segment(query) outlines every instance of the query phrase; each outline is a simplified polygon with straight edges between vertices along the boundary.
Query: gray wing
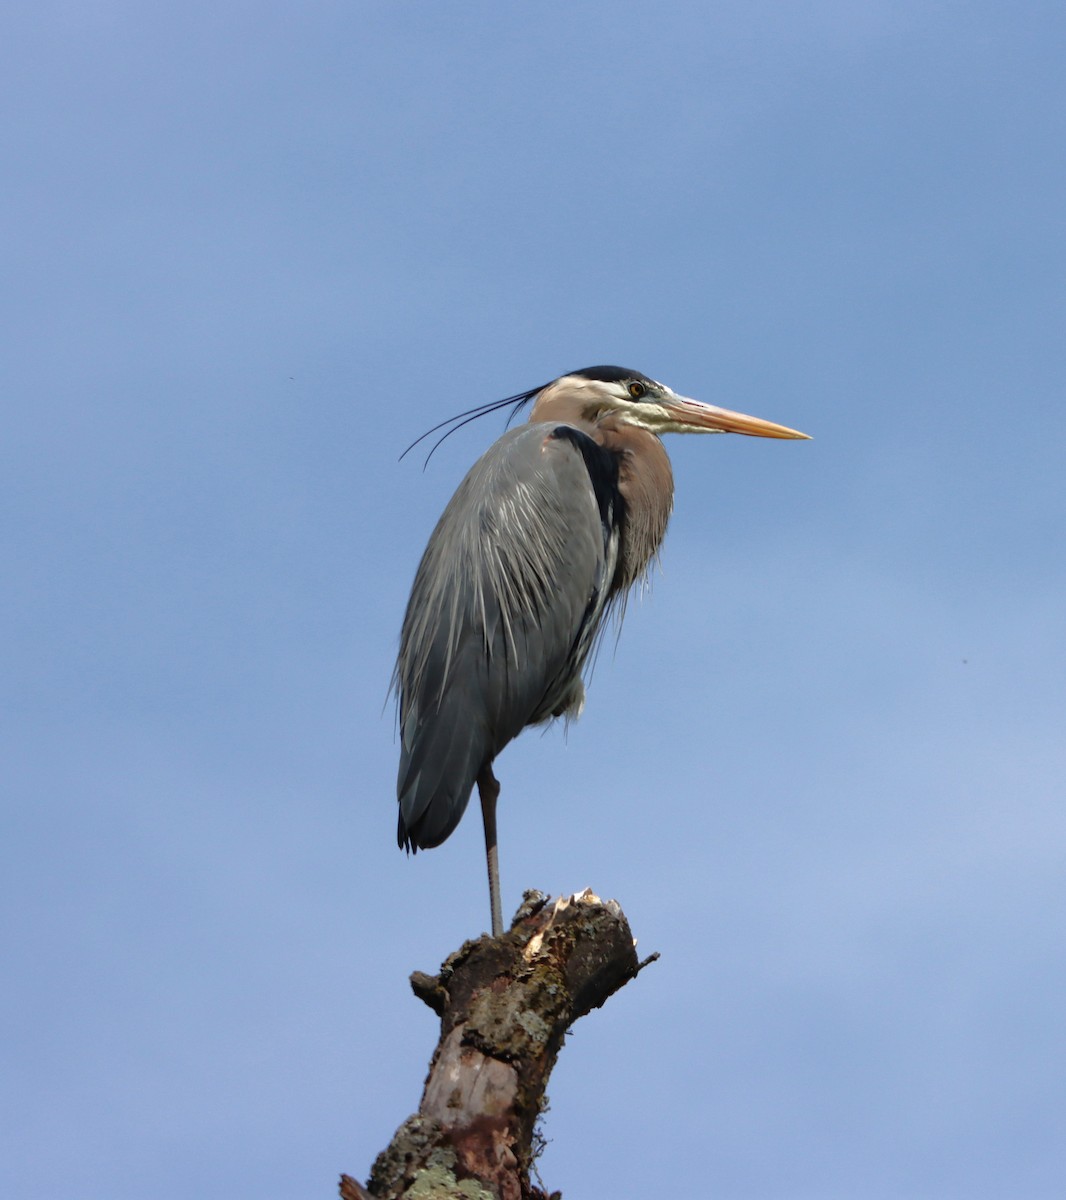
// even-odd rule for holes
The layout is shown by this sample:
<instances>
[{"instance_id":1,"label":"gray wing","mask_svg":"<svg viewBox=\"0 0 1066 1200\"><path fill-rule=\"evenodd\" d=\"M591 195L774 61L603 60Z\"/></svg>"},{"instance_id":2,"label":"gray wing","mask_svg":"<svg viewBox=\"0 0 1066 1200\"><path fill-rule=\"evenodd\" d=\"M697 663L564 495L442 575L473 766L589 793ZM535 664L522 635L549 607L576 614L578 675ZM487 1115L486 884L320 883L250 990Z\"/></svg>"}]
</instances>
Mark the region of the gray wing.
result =
<instances>
[{"instance_id":1,"label":"gray wing","mask_svg":"<svg viewBox=\"0 0 1066 1200\"><path fill-rule=\"evenodd\" d=\"M448 505L432 535L416 575L403 626L396 672L402 743L398 776L399 844L413 849L437 846L451 834L463 814L478 773L527 725L581 710L584 694L580 673L608 603L617 560L617 537L598 500L580 444L582 439L599 452L587 436L568 427L540 423L508 432L474 465ZM568 437L555 436L564 427Z\"/></svg>"}]
</instances>

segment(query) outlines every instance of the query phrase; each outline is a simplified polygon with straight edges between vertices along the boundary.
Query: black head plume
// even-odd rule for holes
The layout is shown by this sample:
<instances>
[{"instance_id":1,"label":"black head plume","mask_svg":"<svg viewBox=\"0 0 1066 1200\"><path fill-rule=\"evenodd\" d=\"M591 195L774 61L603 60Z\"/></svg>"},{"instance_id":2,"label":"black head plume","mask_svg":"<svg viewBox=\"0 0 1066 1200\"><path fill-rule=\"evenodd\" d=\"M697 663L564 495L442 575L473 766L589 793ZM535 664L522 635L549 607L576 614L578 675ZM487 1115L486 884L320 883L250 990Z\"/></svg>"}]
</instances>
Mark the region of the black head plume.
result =
<instances>
[{"instance_id":1,"label":"black head plume","mask_svg":"<svg viewBox=\"0 0 1066 1200\"><path fill-rule=\"evenodd\" d=\"M524 406L549 384L545 384L524 392L486 403L446 419L428 430L408 446L400 456L401 461L414 447L439 430L444 429L444 433L435 441L424 461L423 470L427 466L433 454L446 438L464 426L483 416L510 406L511 410L507 422L508 427Z\"/></svg>"}]
</instances>

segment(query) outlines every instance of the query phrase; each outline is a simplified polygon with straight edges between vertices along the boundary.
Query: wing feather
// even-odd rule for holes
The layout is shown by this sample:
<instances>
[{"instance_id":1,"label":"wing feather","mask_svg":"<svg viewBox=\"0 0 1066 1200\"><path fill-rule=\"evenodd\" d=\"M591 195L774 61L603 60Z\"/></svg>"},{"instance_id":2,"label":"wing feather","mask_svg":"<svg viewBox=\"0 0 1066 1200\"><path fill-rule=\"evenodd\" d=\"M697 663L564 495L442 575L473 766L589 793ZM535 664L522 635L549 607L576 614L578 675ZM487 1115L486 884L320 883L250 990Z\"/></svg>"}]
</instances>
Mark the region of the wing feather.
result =
<instances>
[{"instance_id":1,"label":"wing feather","mask_svg":"<svg viewBox=\"0 0 1066 1200\"><path fill-rule=\"evenodd\" d=\"M405 617L395 679L399 696L402 743L398 787L400 805L399 842L412 849L437 845L451 833L461 817L478 773L527 725L581 710L583 691L580 674L609 601L617 554L582 451L573 438L554 436L555 424L530 424L504 434L472 468L443 513L419 566Z\"/></svg>"}]
</instances>

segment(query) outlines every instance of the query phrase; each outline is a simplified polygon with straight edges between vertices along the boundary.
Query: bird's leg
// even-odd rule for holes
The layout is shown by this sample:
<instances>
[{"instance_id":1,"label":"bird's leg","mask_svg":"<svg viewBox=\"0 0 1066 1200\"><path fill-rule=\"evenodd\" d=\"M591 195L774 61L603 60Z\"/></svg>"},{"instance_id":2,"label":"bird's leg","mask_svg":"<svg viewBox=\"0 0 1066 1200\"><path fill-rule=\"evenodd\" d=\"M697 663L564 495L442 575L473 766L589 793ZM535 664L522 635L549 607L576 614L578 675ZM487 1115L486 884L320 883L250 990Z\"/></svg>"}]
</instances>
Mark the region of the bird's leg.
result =
<instances>
[{"instance_id":1,"label":"bird's leg","mask_svg":"<svg viewBox=\"0 0 1066 1200\"><path fill-rule=\"evenodd\" d=\"M492 919L492 937L499 937L503 935L502 909L501 905L496 826L496 806L500 786L492 770L491 764L487 764L476 777L482 809L486 851Z\"/></svg>"}]
</instances>

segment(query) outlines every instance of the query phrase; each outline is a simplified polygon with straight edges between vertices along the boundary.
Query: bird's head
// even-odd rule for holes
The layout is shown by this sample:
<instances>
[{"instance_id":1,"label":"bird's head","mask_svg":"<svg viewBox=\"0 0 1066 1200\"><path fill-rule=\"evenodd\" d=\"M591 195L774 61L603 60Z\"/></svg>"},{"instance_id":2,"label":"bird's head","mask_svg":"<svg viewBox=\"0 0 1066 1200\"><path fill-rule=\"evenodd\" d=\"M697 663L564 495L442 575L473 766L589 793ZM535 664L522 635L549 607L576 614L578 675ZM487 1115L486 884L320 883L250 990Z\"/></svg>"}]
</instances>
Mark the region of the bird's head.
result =
<instances>
[{"instance_id":1,"label":"bird's head","mask_svg":"<svg viewBox=\"0 0 1066 1200\"><path fill-rule=\"evenodd\" d=\"M609 417L614 421L638 427L657 435L665 433L733 433L784 439L807 439L808 435L778 424L684 397L638 371L614 366L595 366L572 372L557 379L539 391L530 416L531 421L579 421L597 424Z\"/></svg>"},{"instance_id":2,"label":"bird's head","mask_svg":"<svg viewBox=\"0 0 1066 1200\"><path fill-rule=\"evenodd\" d=\"M438 423L408 446L401 458L429 437L443 429L426 458L427 465L437 447L456 430L489 413L510 407L510 420L532 402L530 421L550 421L597 426L608 420L657 435L665 433L739 433L754 436L789 439L808 439L809 435L771 422L687 398L640 372L616 366L595 366L569 373L536 388L476 406Z\"/></svg>"}]
</instances>

